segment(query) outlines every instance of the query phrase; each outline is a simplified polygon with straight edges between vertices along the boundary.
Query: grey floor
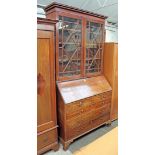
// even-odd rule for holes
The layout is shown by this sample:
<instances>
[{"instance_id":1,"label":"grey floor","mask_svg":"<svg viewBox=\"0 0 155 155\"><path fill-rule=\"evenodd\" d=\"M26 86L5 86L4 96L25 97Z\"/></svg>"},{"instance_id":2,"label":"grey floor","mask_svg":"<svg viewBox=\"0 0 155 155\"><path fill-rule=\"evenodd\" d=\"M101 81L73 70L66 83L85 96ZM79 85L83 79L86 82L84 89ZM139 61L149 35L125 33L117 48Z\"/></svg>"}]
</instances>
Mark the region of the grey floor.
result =
<instances>
[{"instance_id":1,"label":"grey floor","mask_svg":"<svg viewBox=\"0 0 155 155\"><path fill-rule=\"evenodd\" d=\"M87 134L77 139L71 143L67 151L64 151L61 143L60 146L60 147L58 151L57 152L51 151L48 152L43 155L73 155L74 152L78 150L82 147L87 145L95 140L108 132L114 128L118 126L118 121L116 120L117 121L113 121L111 125L109 126L104 125L91 132L90 132Z\"/></svg>"}]
</instances>

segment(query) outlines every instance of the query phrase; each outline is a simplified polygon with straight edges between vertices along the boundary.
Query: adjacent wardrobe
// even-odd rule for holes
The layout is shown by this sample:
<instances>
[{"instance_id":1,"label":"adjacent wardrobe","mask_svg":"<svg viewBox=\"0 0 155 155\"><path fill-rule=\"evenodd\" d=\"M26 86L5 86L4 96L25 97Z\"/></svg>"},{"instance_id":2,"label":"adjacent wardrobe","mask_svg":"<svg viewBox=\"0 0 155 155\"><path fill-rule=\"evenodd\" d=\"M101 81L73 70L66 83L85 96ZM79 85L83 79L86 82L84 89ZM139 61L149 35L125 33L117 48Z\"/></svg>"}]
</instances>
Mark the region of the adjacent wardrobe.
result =
<instances>
[{"instance_id":1,"label":"adjacent wardrobe","mask_svg":"<svg viewBox=\"0 0 155 155\"><path fill-rule=\"evenodd\" d=\"M56 103L56 91L55 70L55 35L54 37L55 26L56 22L52 20L38 18L37 21L37 150L38 154L41 154L49 149L58 150L58 143L57 124Z\"/></svg>"}]
</instances>

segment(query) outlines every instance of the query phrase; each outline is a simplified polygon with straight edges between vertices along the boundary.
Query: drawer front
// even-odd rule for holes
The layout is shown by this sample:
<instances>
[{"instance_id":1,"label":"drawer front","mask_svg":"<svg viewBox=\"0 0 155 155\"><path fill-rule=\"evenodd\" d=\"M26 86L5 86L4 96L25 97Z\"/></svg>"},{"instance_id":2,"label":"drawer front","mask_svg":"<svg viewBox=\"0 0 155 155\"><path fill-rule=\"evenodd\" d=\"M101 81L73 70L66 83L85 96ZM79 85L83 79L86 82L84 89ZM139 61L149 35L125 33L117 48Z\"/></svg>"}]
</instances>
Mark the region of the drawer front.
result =
<instances>
[{"instance_id":1,"label":"drawer front","mask_svg":"<svg viewBox=\"0 0 155 155\"><path fill-rule=\"evenodd\" d=\"M88 98L86 99L81 100L71 103L70 102L67 106L66 104L66 117L67 121L69 119L75 118L82 114L83 113L88 112L90 111L92 107L92 103L90 99Z\"/></svg>"},{"instance_id":2,"label":"drawer front","mask_svg":"<svg viewBox=\"0 0 155 155\"><path fill-rule=\"evenodd\" d=\"M93 111L92 116L92 120L100 118L100 116L101 116L110 112L110 105L106 104L108 105L105 105L100 108L98 108L98 109Z\"/></svg>"},{"instance_id":3,"label":"drawer front","mask_svg":"<svg viewBox=\"0 0 155 155\"><path fill-rule=\"evenodd\" d=\"M92 111L89 112L85 113L84 112L81 116L81 121L80 125L86 124L91 122L92 118Z\"/></svg>"},{"instance_id":4,"label":"drawer front","mask_svg":"<svg viewBox=\"0 0 155 155\"><path fill-rule=\"evenodd\" d=\"M69 140L75 137L79 136L85 132L86 132L92 128L92 126L90 122L86 122L86 123L79 126L73 129L67 129L67 139Z\"/></svg>"},{"instance_id":5,"label":"drawer front","mask_svg":"<svg viewBox=\"0 0 155 155\"><path fill-rule=\"evenodd\" d=\"M92 102L95 103L103 101L103 94L98 94L100 95L96 95L92 97Z\"/></svg>"},{"instance_id":6,"label":"drawer front","mask_svg":"<svg viewBox=\"0 0 155 155\"><path fill-rule=\"evenodd\" d=\"M92 102L94 103L101 102L107 99L110 99L112 96L112 91L108 91L110 92L105 92L101 94L96 95L92 97Z\"/></svg>"},{"instance_id":7,"label":"drawer front","mask_svg":"<svg viewBox=\"0 0 155 155\"><path fill-rule=\"evenodd\" d=\"M112 91L107 91L109 92L104 92L102 95L103 99L107 98L111 98L112 96Z\"/></svg>"},{"instance_id":8,"label":"drawer front","mask_svg":"<svg viewBox=\"0 0 155 155\"><path fill-rule=\"evenodd\" d=\"M73 118L77 118L81 113L82 110L79 110L75 111L66 113L66 119L68 120Z\"/></svg>"},{"instance_id":9,"label":"drawer front","mask_svg":"<svg viewBox=\"0 0 155 155\"><path fill-rule=\"evenodd\" d=\"M69 119L79 116L81 112L81 109L82 103L78 101L76 102L70 103L66 105L65 104L66 112L66 119Z\"/></svg>"},{"instance_id":10,"label":"drawer front","mask_svg":"<svg viewBox=\"0 0 155 155\"><path fill-rule=\"evenodd\" d=\"M67 113L74 112L81 109L82 103L78 101L74 102L71 103L67 104L66 105L66 111Z\"/></svg>"},{"instance_id":11,"label":"drawer front","mask_svg":"<svg viewBox=\"0 0 155 155\"><path fill-rule=\"evenodd\" d=\"M73 129L78 127L79 125L80 127L81 119L81 115L80 115L76 118L67 120L66 122L66 126L67 128L72 130Z\"/></svg>"},{"instance_id":12,"label":"drawer front","mask_svg":"<svg viewBox=\"0 0 155 155\"><path fill-rule=\"evenodd\" d=\"M110 112L106 113L102 113L98 114L98 116L96 118L92 119L92 126L95 127L100 125L108 121L109 119L110 121Z\"/></svg>"},{"instance_id":13,"label":"drawer front","mask_svg":"<svg viewBox=\"0 0 155 155\"><path fill-rule=\"evenodd\" d=\"M110 99L106 99L102 101L98 102L96 102L92 103L93 109L95 108L95 109L99 108L103 106L106 106L107 104L107 106L111 104L111 97Z\"/></svg>"},{"instance_id":14,"label":"drawer front","mask_svg":"<svg viewBox=\"0 0 155 155\"><path fill-rule=\"evenodd\" d=\"M42 148L47 146L57 141L57 129L53 129L53 130L48 131L42 134L38 134L37 139L37 148L38 150L42 149Z\"/></svg>"},{"instance_id":15,"label":"drawer front","mask_svg":"<svg viewBox=\"0 0 155 155\"><path fill-rule=\"evenodd\" d=\"M83 100L81 100L82 106L81 112L83 113L84 112L89 112L92 108L92 102L91 98L87 98Z\"/></svg>"}]
</instances>

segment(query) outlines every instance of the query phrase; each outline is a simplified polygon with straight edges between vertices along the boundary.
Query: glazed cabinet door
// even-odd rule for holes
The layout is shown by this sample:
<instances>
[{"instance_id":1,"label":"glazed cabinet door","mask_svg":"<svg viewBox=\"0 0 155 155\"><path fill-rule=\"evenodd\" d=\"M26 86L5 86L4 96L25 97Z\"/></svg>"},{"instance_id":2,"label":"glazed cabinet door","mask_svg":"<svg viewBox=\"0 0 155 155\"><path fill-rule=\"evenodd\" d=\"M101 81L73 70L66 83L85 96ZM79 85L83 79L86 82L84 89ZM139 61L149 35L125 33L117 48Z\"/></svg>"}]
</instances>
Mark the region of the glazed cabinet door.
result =
<instances>
[{"instance_id":1,"label":"glazed cabinet door","mask_svg":"<svg viewBox=\"0 0 155 155\"><path fill-rule=\"evenodd\" d=\"M58 72L59 80L61 80L72 79L81 77L82 56L82 50L81 46L82 42L82 23L81 19L76 18L72 18L63 16L59 16L59 24L58 29L59 39L59 43L58 62Z\"/></svg>"},{"instance_id":2,"label":"glazed cabinet door","mask_svg":"<svg viewBox=\"0 0 155 155\"><path fill-rule=\"evenodd\" d=\"M104 33L104 28L103 24L99 23L91 22L92 21L87 21L86 30L86 53L85 68L85 72L86 76L97 75L101 74L102 70L102 59L103 51Z\"/></svg>"},{"instance_id":3,"label":"glazed cabinet door","mask_svg":"<svg viewBox=\"0 0 155 155\"><path fill-rule=\"evenodd\" d=\"M55 32L49 31L38 30L37 33L38 36L37 41L37 118L38 132L45 130L52 127L56 125L54 116L55 114L55 92L54 73L54 39L53 41L54 33Z\"/></svg>"}]
</instances>

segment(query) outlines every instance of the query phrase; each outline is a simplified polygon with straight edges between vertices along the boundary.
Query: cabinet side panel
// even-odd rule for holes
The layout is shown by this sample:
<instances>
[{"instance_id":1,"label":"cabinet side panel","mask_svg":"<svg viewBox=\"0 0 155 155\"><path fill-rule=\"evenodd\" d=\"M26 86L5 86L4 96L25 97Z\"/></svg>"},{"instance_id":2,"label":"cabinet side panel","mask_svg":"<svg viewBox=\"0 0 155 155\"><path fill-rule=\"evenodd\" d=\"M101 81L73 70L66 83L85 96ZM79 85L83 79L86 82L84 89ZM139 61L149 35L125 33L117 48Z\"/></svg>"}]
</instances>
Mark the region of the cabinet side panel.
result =
<instances>
[{"instance_id":1,"label":"cabinet side panel","mask_svg":"<svg viewBox=\"0 0 155 155\"><path fill-rule=\"evenodd\" d=\"M113 104L111 116L112 120L114 120L118 118L118 46L116 43L114 49L115 49L114 58L114 65L115 63L114 69L115 67L114 72L114 77L113 92L113 99L112 100Z\"/></svg>"},{"instance_id":2,"label":"cabinet side panel","mask_svg":"<svg viewBox=\"0 0 155 155\"><path fill-rule=\"evenodd\" d=\"M103 60L103 69L104 75L110 84L112 87L113 85L113 72L114 68L112 67L114 67L113 60L114 47L113 43L105 43L104 47L104 51L103 55L104 53Z\"/></svg>"},{"instance_id":3,"label":"cabinet side panel","mask_svg":"<svg viewBox=\"0 0 155 155\"><path fill-rule=\"evenodd\" d=\"M118 71L117 73L118 67L118 53L117 44L113 43L105 43L104 52L104 74L110 84L112 88L112 95L111 112L111 120L113 120L117 119L118 115Z\"/></svg>"},{"instance_id":4,"label":"cabinet side panel","mask_svg":"<svg viewBox=\"0 0 155 155\"><path fill-rule=\"evenodd\" d=\"M58 89L57 90L57 103L58 107L57 105L58 109L58 119L59 133L60 139L61 137L64 141L65 137L65 108L62 98Z\"/></svg>"}]
</instances>

